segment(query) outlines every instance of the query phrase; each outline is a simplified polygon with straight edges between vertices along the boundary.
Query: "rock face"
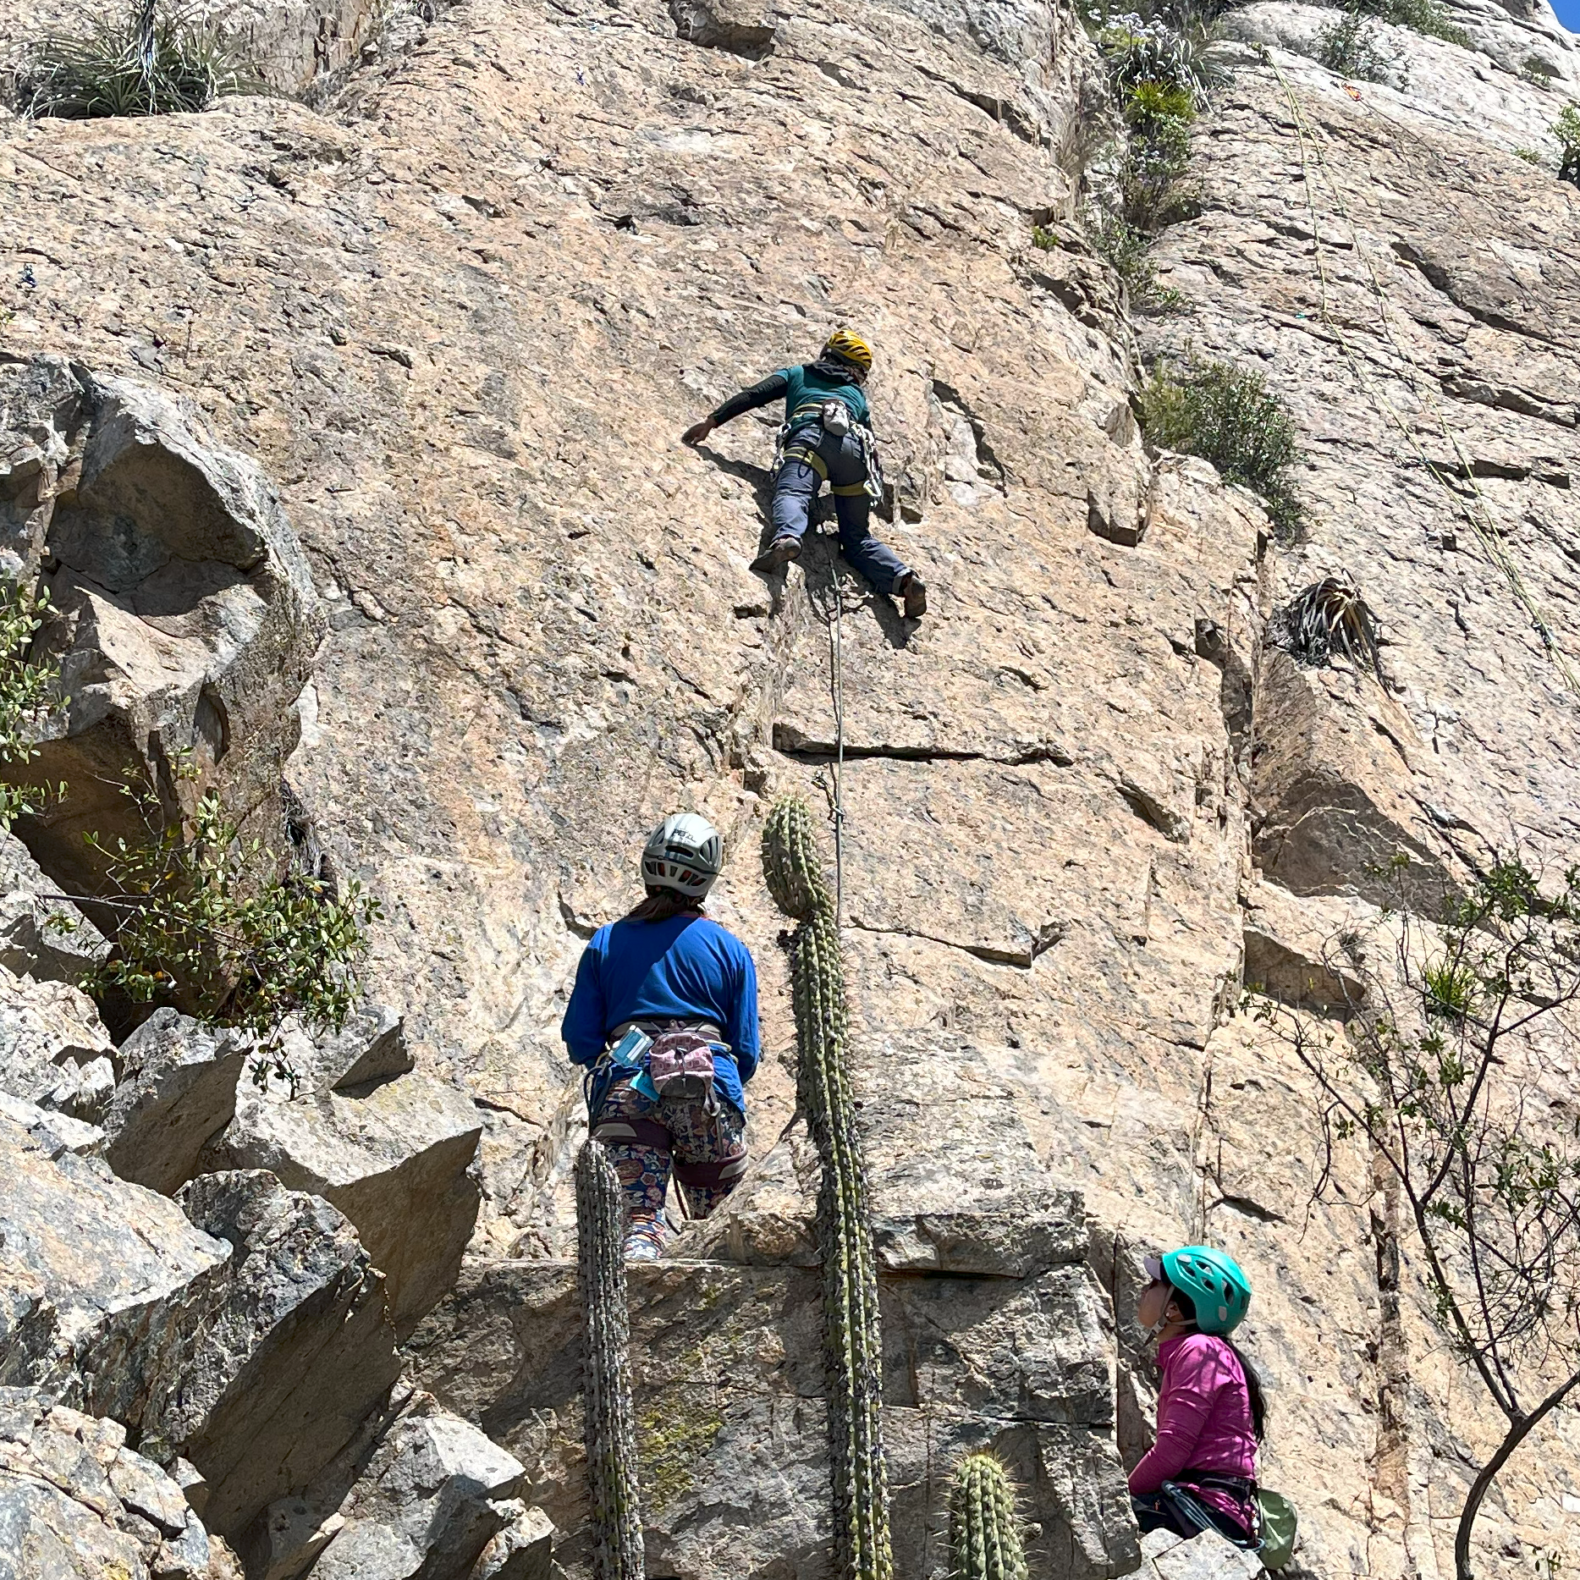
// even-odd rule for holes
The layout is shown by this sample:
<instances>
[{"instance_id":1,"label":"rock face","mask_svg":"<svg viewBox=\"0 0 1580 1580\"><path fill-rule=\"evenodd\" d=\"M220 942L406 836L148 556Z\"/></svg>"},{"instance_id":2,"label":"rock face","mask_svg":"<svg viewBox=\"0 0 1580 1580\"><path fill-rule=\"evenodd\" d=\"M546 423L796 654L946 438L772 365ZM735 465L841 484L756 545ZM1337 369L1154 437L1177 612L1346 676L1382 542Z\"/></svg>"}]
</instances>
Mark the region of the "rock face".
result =
<instances>
[{"instance_id":1,"label":"rock face","mask_svg":"<svg viewBox=\"0 0 1580 1580\"><path fill-rule=\"evenodd\" d=\"M60 982L35 982L0 970L0 1087L12 1095L91 1120L100 1118L114 1084L113 1046L92 1001L76 988Z\"/></svg>"},{"instance_id":2,"label":"rock face","mask_svg":"<svg viewBox=\"0 0 1580 1580\"><path fill-rule=\"evenodd\" d=\"M156 1414L183 1369L189 1338L200 1329L224 1277L228 1248L193 1226L172 1201L116 1180L104 1163L59 1151L5 1119L0 1119L0 1148L7 1188L0 1202L0 1263L5 1304L0 1310L0 1385L42 1385L65 1403L134 1424Z\"/></svg>"},{"instance_id":3,"label":"rock face","mask_svg":"<svg viewBox=\"0 0 1580 1580\"><path fill-rule=\"evenodd\" d=\"M209 1149L207 1166L268 1170L291 1189L313 1193L346 1214L386 1281L385 1294L398 1336L403 1338L452 1285L475 1224L480 1193L472 1169L482 1126L472 1102L454 1088L418 1073L353 1089L360 1095L311 1088L288 1101L248 1086L239 1096L236 1117Z\"/></svg>"},{"instance_id":4,"label":"rock face","mask_svg":"<svg viewBox=\"0 0 1580 1580\"><path fill-rule=\"evenodd\" d=\"M0 1139L9 1188L0 1207L5 1304L0 1310L0 1384L40 1384L63 1400L137 1428L143 1448L165 1461L179 1454L193 1462L208 1484L207 1521L221 1534L238 1532L269 1502L310 1481L345 1446L392 1385L398 1369L380 1279L345 1220L323 1201L285 1191L270 1175L208 1175L186 1188L181 1207L154 1192L117 1180L103 1163L49 1150L35 1136L0 1117Z\"/></svg>"},{"instance_id":5,"label":"rock face","mask_svg":"<svg viewBox=\"0 0 1580 1580\"><path fill-rule=\"evenodd\" d=\"M83 837L146 839L142 816L120 788L130 774L178 816L198 788L215 787L238 823L277 803L281 767L297 740L295 704L322 632L311 574L273 495L253 462L217 445L175 401L133 381L92 375L49 357L26 359L0 358L0 453L10 457L2 552L15 574L41 574L56 612L35 645L39 656L58 664L68 706L52 717L27 772L37 783L67 783L68 794L29 821L22 837L53 879L90 892L105 863Z\"/></svg>"},{"instance_id":6,"label":"rock face","mask_svg":"<svg viewBox=\"0 0 1580 1580\"><path fill-rule=\"evenodd\" d=\"M1454 1512L1495 1428L1433 1327L1404 1224L1353 1144L1325 1154L1309 1076L1236 1005L1244 983L1334 1014L1346 992L1322 945L1381 899L1374 868L1400 854L1416 897L1441 892L1511 843L1554 870L1571 860L1580 714L1551 647L1580 669L1573 575L1580 198L1557 182L1550 126L1577 76L1575 49L1540 1L1450 0L1472 48L1382 26L1409 85L1343 84L1312 58L1330 13L1267 0L1231 14L1230 74L1193 134L1200 211L1161 239L1155 261L1186 311L1140 322L1072 222L1102 109L1092 53L1066 4L819 0L793 12L724 0L467 0L429 23L430 48L361 69L323 111L260 97L157 123L0 126L0 256L10 360L0 366L0 524L14 557L54 587L73 709L45 754L81 797L24 834L53 881L71 876L99 762L159 764L186 746L251 809L274 797L282 758L332 861L385 899L368 974L404 1021L403 1051L329 1058L298 1097L250 1097L195 1166L244 1161L341 1202L388 1279L403 1333L452 1277L480 1122L476 1260L413 1335L422 1384L514 1457L558 1530L565 1574L584 1573L568 1173L583 1115L556 1029L584 938L635 900L634 848L667 810L697 807L723 828L729 863L710 904L760 961L767 1055L751 1089L752 1176L727 1211L635 1281L654 1572L816 1574L827 1519L808 1153L796 1127L787 977L755 850L768 797L838 793L853 1038L885 1265L889 1421L903 1574L942 1569L942 1490L957 1449L996 1444L1024 1484L1042 1573L1121 1574L1141 1563L1120 1477L1150 1440L1155 1369L1131 1314L1146 1250L1206 1237L1242 1259L1258 1292L1244 1338L1274 1401L1262 1476L1302 1502L1305 1572L1443 1580ZM740 421L687 452L678 433L732 389L814 350L843 321L874 336L872 395L894 497L881 531L927 574L934 611L911 627L814 540L785 579L754 578L776 414ZM1257 500L1192 459L1148 453L1131 410L1142 354L1189 351L1257 368L1296 416L1308 537L1279 545ZM1566 1413L1502 1472L1474 1554L1488 1580L1574 1562L1575 1419ZM136 1308L156 1341L226 1258L145 1192L136 1287L78 1268L60 1305L91 1339ZM1383 619L1382 677L1298 666L1266 638L1281 606L1343 568ZM113 1181L30 1122L13 1140L23 1192L65 1192L88 1245L107 1244ZM66 1377L90 1343L43 1319L37 1254L6 1241L24 1293L0 1343L6 1378ZM330 1246L312 1300L344 1277L356 1326L376 1302L341 1226L295 1196L279 1220ZM269 1525L321 1472L283 1486L213 1449L215 1498ZM279 485L334 634L304 690L314 628L307 568L283 547L254 463ZM336 1494L303 1499L304 1543L332 1554L350 1467L335 1396ZM415 1177L446 1204L418 1255ZM1146 1557L1161 1575L1213 1556L1196 1544ZM505 1527L477 1562L522 1565Z\"/></svg>"},{"instance_id":7,"label":"rock face","mask_svg":"<svg viewBox=\"0 0 1580 1580\"><path fill-rule=\"evenodd\" d=\"M462 1580L495 1536L526 1517L523 1505L513 1499L522 1482L522 1466L474 1426L437 1407L431 1397L419 1396L408 1413L393 1425L339 1512L344 1523L311 1572L322 1580Z\"/></svg>"},{"instance_id":8,"label":"rock face","mask_svg":"<svg viewBox=\"0 0 1580 1580\"><path fill-rule=\"evenodd\" d=\"M160 1416L157 1429L164 1441L192 1460L209 1484L206 1521L225 1535L241 1531L269 1502L307 1483L353 1438L362 1422L388 1394L398 1370L380 1277L345 1219L321 1199L286 1190L269 1174L206 1174L183 1189L180 1203L196 1225L234 1247L229 1278L192 1353L180 1392Z\"/></svg>"},{"instance_id":9,"label":"rock face","mask_svg":"<svg viewBox=\"0 0 1580 1580\"><path fill-rule=\"evenodd\" d=\"M210 1032L171 1008L161 1008L127 1038L118 1051L123 1071L103 1122L109 1138L106 1158L120 1177L170 1195L194 1176L202 1149L235 1115L237 1089L251 1051L251 1039L234 1032Z\"/></svg>"},{"instance_id":10,"label":"rock face","mask_svg":"<svg viewBox=\"0 0 1580 1580\"><path fill-rule=\"evenodd\" d=\"M54 894L55 885L47 879L22 842L9 832L0 838L0 951L0 964L16 975L28 975L39 981L58 981L76 984L106 956L110 946L99 931L76 906Z\"/></svg>"},{"instance_id":11,"label":"rock face","mask_svg":"<svg viewBox=\"0 0 1580 1580\"><path fill-rule=\"evenodd\" d=\"M178 1485L158 1467L126 1446L126 1429L113 1419L89 1417L56 1404L38 1390L0 1388L0 1573L8 1580L214 1580L222 1580L206 1531Z\"/></svg>"}]
</instances>

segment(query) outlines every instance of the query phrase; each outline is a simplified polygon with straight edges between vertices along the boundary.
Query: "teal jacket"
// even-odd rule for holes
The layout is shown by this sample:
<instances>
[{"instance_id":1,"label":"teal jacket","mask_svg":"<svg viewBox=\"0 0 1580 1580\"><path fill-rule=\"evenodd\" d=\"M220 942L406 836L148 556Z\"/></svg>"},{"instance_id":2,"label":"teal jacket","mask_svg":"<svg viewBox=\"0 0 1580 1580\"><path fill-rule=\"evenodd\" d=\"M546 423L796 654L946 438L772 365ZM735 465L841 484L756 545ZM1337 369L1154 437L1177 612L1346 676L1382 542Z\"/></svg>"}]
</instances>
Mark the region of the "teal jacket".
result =
<instances>
[{"instance_id":1,"label":"teal jacket","mask_svg":"<svg viewBox=\"0 0 1580 1580\"><path fill-rule=\"evenodd\" d=\"M795 423L799 417L810 420L823 402L831 398L842 401L858 424L870 425L870 407L861 387L834 363L824 361L777 370L758 383L730 398L713 412L710 419L715 425L727 422L746 411L759 408L780 397L786 401L786 420Z\"/></svg>"}]
</instances>

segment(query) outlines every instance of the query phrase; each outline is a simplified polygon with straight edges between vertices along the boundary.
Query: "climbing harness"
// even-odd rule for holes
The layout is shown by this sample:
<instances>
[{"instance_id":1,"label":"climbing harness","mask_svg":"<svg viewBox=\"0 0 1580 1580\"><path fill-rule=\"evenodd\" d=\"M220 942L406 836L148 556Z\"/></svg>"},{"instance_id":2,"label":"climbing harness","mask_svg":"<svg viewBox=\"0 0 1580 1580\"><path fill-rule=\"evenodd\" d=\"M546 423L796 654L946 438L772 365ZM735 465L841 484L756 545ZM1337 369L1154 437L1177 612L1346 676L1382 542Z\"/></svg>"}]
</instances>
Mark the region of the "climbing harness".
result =
<instances>
[{"instance_id":1,"label":"climbing harness","mask_svg":"<svg viewBox=\"0 0 1580 1580\"><path fill-rule=\"evenodd\" d=\"M1322 151L1321 142L1277 62L1264 47L1262 57L1275 73L1294 124L1311 227L1318 282L1320 319L1333 336L1363 391L1403 437L1427 473L1459 501L1461 512L1493 566L1502 574L1521 610L1525 613L1569 690L1580 696L1580 680L1558 643L1552 627L1528 589L1519 568L1503 544L1492 510L1427 378L1409 348L1400 342L1389 316L1389 297ZM1311 170L1313 162L1326 184L1337 212L1349 229L1355 254L1363 261L1377 303L1379 324L1389 345L1408 369L1406 384L1433 416L1471 493L1468 503L1428 457L1409 422L1383 390L1377 389L1354 347L1330 312L1328 279ZM1368 111L1402 132L1407 130L1372 105Z\"/></svg>"}]
</instances>

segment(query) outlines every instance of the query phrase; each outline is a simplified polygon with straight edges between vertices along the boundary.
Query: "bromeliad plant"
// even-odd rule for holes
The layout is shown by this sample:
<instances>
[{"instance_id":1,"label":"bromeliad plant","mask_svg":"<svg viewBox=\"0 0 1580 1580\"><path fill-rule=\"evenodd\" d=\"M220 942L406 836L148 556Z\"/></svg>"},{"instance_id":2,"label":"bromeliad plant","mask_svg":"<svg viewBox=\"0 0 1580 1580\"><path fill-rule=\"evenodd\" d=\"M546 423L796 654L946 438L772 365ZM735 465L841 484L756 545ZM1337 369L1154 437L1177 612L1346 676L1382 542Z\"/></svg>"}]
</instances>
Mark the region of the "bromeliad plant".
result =
<instances>
[{"instance_id":1,"label":"bromeliad plant","mask_svg":"<svg viewBox=\"0 0 1580 1580\"><path fill-rule=\"evenodd\" d=\"M1325 665L1334 654L1341 656L1360 669L1371 668L1381 683L1383 677L1380 659L1378 621L1349 576L1343 573L1326 577L1302 590L1272 622L1273 641L1291 653L1301 664L1314 667Z\"/></svg>"},{"instance_id":2,"label":"bromeliad plant","mask_svg":"<svg viewBox=\"0 0 1580 1580\"><path fill-rule=\"evenodd\" d=\"M590 1139L583 1144L575 1166L578 1231L578 1275L583 1324L584 1432L588 1472L595 1580L643 1580L644 1566L636 1428L629 1349L628 1293L623 1250L625 1215L623 1190L602 1144Z\"/></svg>"},{"instance_id":3,"label":"bromeliad plant","mask_svg":"<svg viewBox=\"0 0 1580 1580\"><path fill-rule=\"evenodd\" d=\"M200 17L168 10L160 14L156 0L138 0L119 16L100 19L85 36L51 35L33 47L18 75L18 107L29 116L83 119L116 116L144 116L207 110L223 96L259 91L263 84L214 27Z\"/></svg>"},{"instance_id":4,"label":"bromeliad plant","mask_svg":"<svg viewBox=\"0 0 1580 1580\"><path fill-rule=\"evenodd\" d=\"M1486 1495L1511 1456L1580 1388L1580 1124L1562 1101L1553 1101L1544 1072L1570 1067L1580 1047L1572 1027L1580 1002L1580 869L1570 869L1556 893L1544 893L1532 872L1517 859L1498 859L1435 919L1411 909L1404 857L1394 865L1396 909L1384 914L1393 944L1374 953L1354 934L1339 934L1329 950L1337 981L1356 983L1343 1030L1264 1000L1257 1015L1276 1026L1318 1083L1327 1142L1357 1136L1393 1179L1417 1246L1433 1320L1506 1422L1501 1440L1473 1477L1460 1512L1454 1547L1457 1580L1472 1580L1471 1538Z\"/></svg>"},{"instance_id":5,"label":"bromeliad plant","mask_svg":"<svg viewBox=\"0 0 1580 1580\"><path fill-rule=\"evenodd\" d=\"M846 999L834 899L823 877L806 802L794 797L777 801L765 825L762 853L766 883L778 907L799 922L790 947L799 1054L798 1099L818 1150L822 1168L817 1217L824 1289L824 1344L837 1571L846 1580L893 1580L886 1465L881 1430L882 1336L868 1189L848 1070Z\"/></svg>"}]
</instances>

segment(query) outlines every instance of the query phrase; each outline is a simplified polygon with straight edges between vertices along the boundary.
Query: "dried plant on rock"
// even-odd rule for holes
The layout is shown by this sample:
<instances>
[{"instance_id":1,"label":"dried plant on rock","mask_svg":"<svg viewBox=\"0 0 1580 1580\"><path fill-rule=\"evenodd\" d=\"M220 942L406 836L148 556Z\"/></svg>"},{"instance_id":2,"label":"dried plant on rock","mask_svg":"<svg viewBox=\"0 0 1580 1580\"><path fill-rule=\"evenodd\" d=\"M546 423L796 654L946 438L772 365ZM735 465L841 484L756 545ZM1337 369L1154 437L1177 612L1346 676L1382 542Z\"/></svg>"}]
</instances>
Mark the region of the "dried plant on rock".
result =
<instances>
[{"instance_id":1,"label":"dried plant on rock","mask_svg":"<svg viewBox=\"0 0 1580 1580\"><path fill-rule=\"evenodd\" d=\"M1343 1027L1261 1000L1257 1014L1280 1030L1317 1083L1328 1142L1359 1136L1397 1185L1424 1272L1428 1313L1504 1419L1502 1438L1471 1481L1458 1521L1454 1553L1458 1580L1472 1580L1471 1532L1493 1481L1520 1445L1580 1388L1580 1127L1564 1090L1554 1091L1553 1069L1572 1068L1580 1043L1580 869L1571 869L1555 892L1546 892L1518 860L1498 860L1437 918L1423 917L1406 903L1403 860L1395 864L1398 905L1378 922L1375 938L1341 934L1328 950L1335 980L1354 983Z\"/></svg>"},{"instance_id":2,"label":"dried plant on rock","mask_svg":"<svg viewBox=\"0 0 1580 1580\"><path fill-rule=\"evenodd\" d=\"M1304 589L1271 621L1270 632L1273 642L1287 651L1301 664L1313 667L1326 665L1335 654L1361 669L1372 668L1380 683L1383 679L1379 648L1379 629L1376 617L1347 574L1330 575Z\"/></svg>"}]
</instances>

